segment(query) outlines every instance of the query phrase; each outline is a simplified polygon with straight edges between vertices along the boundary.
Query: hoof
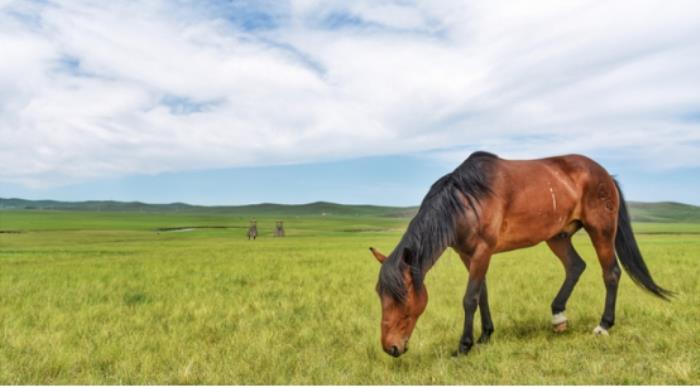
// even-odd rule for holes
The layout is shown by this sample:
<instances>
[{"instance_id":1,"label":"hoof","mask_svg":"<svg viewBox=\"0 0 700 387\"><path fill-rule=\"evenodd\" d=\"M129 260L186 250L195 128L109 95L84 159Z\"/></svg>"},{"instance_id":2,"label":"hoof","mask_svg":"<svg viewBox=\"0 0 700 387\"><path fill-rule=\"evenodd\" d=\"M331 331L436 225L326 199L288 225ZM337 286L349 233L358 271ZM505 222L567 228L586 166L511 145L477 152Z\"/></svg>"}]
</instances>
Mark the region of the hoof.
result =
<instances>
[{"instance_id":1,"label":"hoof","mask_svg":"<svg viewBox=\"0 0 700 387\"><path fill-rule=\"evenodd\" d=\"M463 350L459 350L452 352L451 356L454 358L466 356L468 355L468 351L466 352L461 351Z\"/></svg>"},{"instance_id":2,"label":"hoof","mask_svg":"<svg viewBox=\"0 0 700 387\"><path fill-rule=\"evenodd\" d=\"M599 325L593 330L593 334L597 336L609 336L608 330L607 330Z\"/></svg>"},{"instance_id":3,"label":"hoof","mask_svg":"<svg viewBox=\"0 0 700 387\"><path fill-rule=\"evenodd\" d=\"M486 335L482 334L477 341L478 344L487 344L490 340L490 335Z\"/></svg>"},{"instance_id":4,"label":"hoof","mask_svg":"<svg viewBox=\"0 0 700 387\"><path fill-rule=\"evenodd\" d=\"M474 344L469 343L469 344L464 343L460 343L458 350L452 353L452 357L466 356L471 349L473 345Z\"/></svg>"},{"instance_id":5,"label":"hoof","mask_svg":"<svg viewBox=\"0 0 700 387\"><path fill-rule=\"evenodd\" d=\"M566 331L568 327L568 322L566 321L561 322L561 323L553 325L553 331L556 333L562 333Z\"/></svg>"},{"instance_id":6,"label":"hoof","mask_svg":"<svg viewBox=\"0 0 700 387\"><path fill-rule=\"evenodd\" d=\"M495 330L491 327L492 328L487 328L483 330L478 340L477 341L478 344L487 344L490 340L490 338L494 331Z\"/></svg>"},{"instance_id":7,"label":"hoof","mask_svg":"<svg viewBox=\"0 0 700 387\"><path fill-rule=\"evenodd\" d=\"M554 332L559 333L566 331L568 327L568 320L566 316L565 316L563 312L559 312L561 313L554 314L552 317L552 324Z\"/></svg>"}]
</instances>

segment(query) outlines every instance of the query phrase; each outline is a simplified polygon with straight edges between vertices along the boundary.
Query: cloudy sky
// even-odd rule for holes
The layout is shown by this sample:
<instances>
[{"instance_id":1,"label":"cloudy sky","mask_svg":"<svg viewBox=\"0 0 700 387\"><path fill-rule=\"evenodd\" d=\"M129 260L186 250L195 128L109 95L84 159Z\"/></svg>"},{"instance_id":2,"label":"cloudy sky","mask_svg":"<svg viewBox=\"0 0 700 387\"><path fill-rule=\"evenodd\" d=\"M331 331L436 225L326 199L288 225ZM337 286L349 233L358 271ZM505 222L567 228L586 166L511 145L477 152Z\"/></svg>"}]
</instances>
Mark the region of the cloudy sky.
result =
<instances>
[{"instance_id":1,"label":"cloudy sky","mask_svg":"<svg viewBox=\"0 0 700 387\"><path fill-rule=\"evenodd\" d=\"M475 149L489 150L507 158L529 158L574 152L590 155L619 177L631 200L673 200L700 204L700 1L540 1L536 2L362 1L16 1L0 0L0 197L49 198L67 200L102 199L232 204L268 201L294 203L324 200L354 203L417 205L431 182L452 169Z\"/></svg>"}]
</instances>

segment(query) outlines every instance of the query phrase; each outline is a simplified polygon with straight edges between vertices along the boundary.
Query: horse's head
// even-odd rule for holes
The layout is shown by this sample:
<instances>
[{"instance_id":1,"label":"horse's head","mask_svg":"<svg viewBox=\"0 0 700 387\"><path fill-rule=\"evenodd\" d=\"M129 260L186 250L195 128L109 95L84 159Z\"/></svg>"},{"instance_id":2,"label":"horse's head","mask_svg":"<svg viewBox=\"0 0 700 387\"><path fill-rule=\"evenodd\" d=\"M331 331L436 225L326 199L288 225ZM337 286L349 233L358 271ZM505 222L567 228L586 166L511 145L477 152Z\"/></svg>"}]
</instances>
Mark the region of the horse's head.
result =
<instances>
[{"instance_id":1,"label":"horse's head","mask_svg":"<svg viewBox=\"0 0 700 387\"><path fill-rule=\"evenodd\" d=\"M386 268L388 272L380 273L380 279L377 287L382 307L381 334L381 341L384 351L393 356L397 357L406 352L408 341L419 317L425 309L428 299L426 287L421 285L418 290L414 288L413 279L410 270L408 252L404 251L401 264L394 268ZM373 248L369 248L376 259L383 265L387 257ZM403 290L398 292L395 290Z\"/></svg>"}]
</instances>

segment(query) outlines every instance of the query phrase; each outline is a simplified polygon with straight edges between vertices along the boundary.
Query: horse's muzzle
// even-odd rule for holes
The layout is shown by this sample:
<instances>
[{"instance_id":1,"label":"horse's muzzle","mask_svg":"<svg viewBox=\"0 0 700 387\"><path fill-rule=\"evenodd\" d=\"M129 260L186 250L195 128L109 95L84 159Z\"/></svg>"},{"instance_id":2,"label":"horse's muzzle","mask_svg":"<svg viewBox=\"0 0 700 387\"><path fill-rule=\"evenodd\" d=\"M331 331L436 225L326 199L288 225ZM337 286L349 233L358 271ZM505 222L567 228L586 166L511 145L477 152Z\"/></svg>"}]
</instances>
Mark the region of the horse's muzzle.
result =
<instances>
[{"instance_id":1,"label":"horse's muzzle","mask_svg":"<svg viewBox=\"0 0 700 387\"><path fill-rule=\"evenodd\" d=\"M400 350L397 346L393 345L389 348L384 348L385 352L394 357L398 357L404 353L407 352L408 348L406 345L403 350Z\"/></svg>"}]
</instances>

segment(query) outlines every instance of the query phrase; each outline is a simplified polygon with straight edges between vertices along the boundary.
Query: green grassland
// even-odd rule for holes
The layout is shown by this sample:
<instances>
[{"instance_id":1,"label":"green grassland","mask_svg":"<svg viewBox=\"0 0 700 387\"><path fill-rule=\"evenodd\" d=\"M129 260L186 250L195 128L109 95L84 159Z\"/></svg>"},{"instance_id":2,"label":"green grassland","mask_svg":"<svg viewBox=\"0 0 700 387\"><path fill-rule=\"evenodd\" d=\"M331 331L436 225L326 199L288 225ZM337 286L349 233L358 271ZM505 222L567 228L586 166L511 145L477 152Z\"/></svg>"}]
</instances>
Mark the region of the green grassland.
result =
<instances>
[{"instance_id":1,"label":"green grassland","mask_svg":"<svg viewBox=\"0 0 700 387\"><path fill-rule=\"evenodd\" d=\"M0 384L222 384L398 384L628 384L700 384L700 224L635 223L641 248L656 281L679 293L672 303L663 302L638 289L624 273L617 307L617 324L606 338L590 334L602 313L604 292L600 269L584 232L574 239L588 266L568 305L570 328L564 335L551 333L549 305L563 278L563 267L544 245L495 256L489 272L489 292L496 331L490 344L476 347L467 357L451 358L460 335L463 316L461 304L467 273L454 252L447 251L426 278L430 302L413 335L408 353L397 360L383 353L379 341L380 305L374 290L379 266L366 249L372 245L387 253L394 247L407 223L407 218L353 214L321 216L284 215L287 238L272 238L275 214L263 214L257 219L262 236L254 242L244 238L249 215L191 211L158 213L29 211L0 211L0 231L0 250ZM158 231L172 227L194 228L183 232Z\"/></svg>"}]
</instances>

